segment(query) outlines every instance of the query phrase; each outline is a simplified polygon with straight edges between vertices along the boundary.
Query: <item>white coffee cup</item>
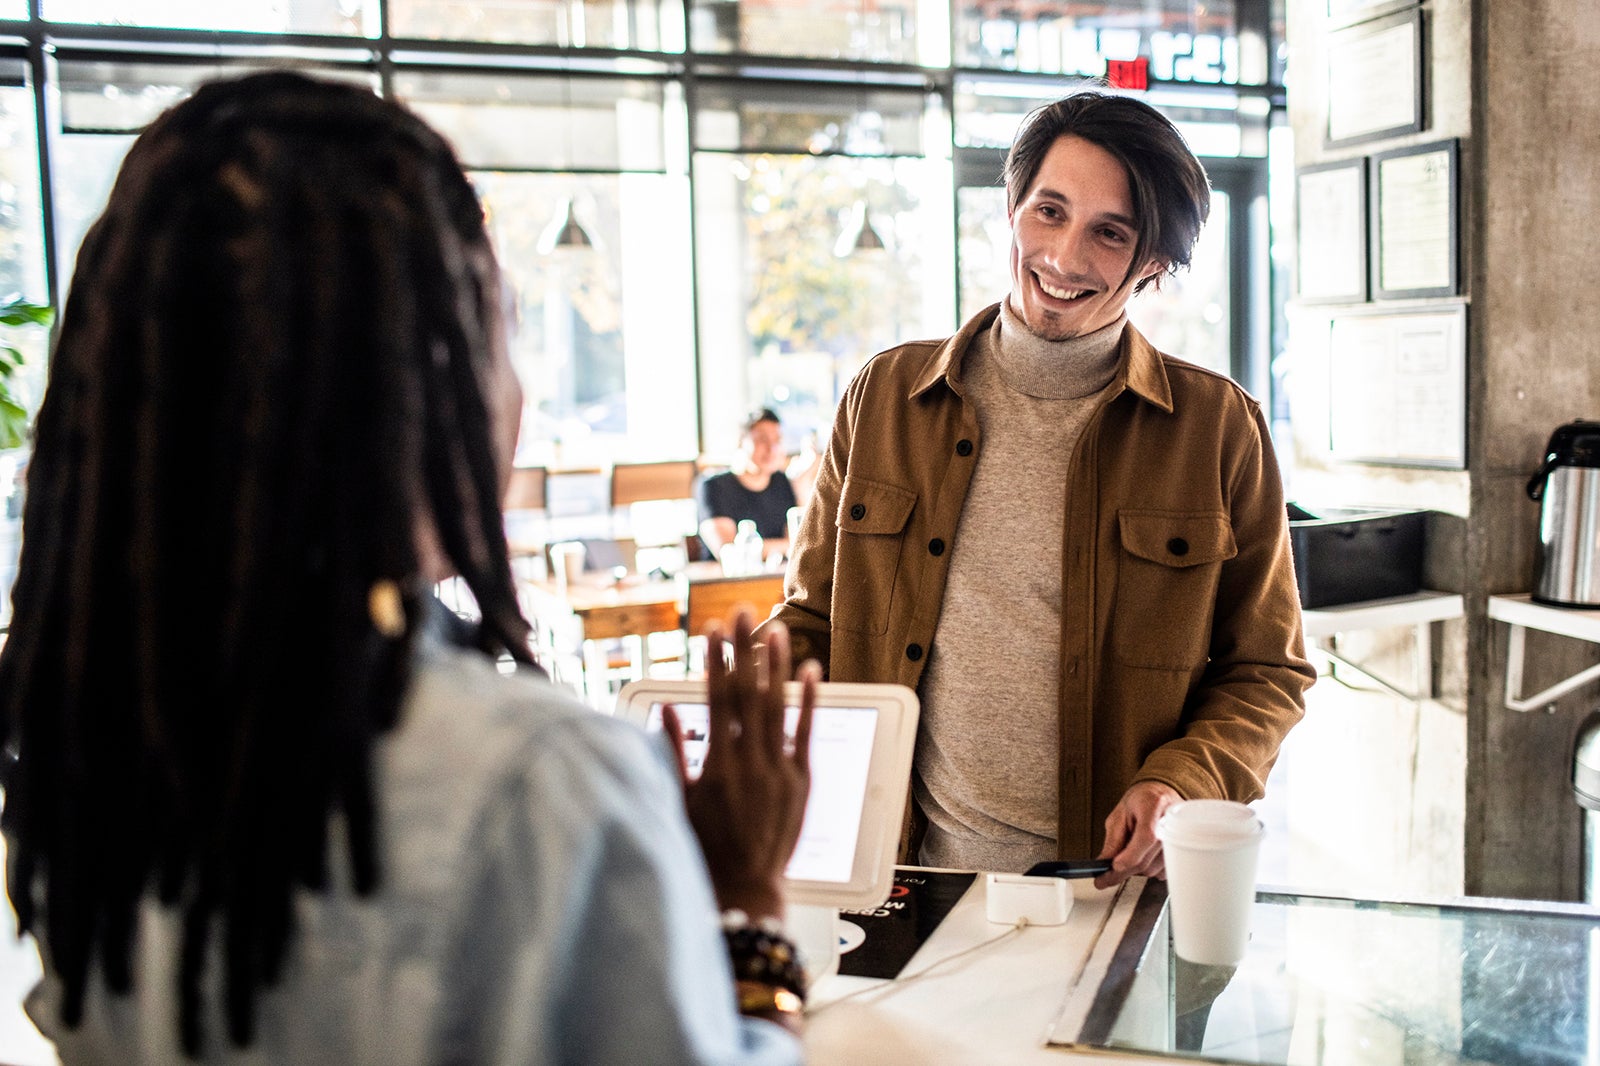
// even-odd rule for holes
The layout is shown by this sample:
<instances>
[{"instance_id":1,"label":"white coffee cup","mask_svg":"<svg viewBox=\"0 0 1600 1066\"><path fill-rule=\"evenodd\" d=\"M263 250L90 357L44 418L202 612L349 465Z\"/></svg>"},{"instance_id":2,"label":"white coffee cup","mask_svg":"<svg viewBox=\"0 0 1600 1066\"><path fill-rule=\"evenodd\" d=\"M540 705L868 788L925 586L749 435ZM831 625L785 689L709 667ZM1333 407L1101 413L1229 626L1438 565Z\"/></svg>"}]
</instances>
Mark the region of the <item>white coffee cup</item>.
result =
<instances>
[{"instance_id":1,"label":"white coffee cup","mask_svg":"<svg viewBox=\"0 0 1600 1066\"><path fill-rule=\"evenodd\" d=\"M1255 898L1255 874L1264 825L1248 805L1224 800L1203 799L1179 802L1169 807L1155 828L1165 857L1174 952L1189 962L1213 965L1235 965L1243 959L1249 937L1249 924Z\"/></svg>"},{"instance_id":2,"label":"white coffee cup","mask_svg":"<svg viewBox=\"0 0 1600 1066\"><path fill-rule=\"evenodd\" d=\"M583 543L576 541L556 543L551 546L554 574L557 585L564 590L568 586L579 582L585 566L586 549Z\"/></svg>"}]
</instances>

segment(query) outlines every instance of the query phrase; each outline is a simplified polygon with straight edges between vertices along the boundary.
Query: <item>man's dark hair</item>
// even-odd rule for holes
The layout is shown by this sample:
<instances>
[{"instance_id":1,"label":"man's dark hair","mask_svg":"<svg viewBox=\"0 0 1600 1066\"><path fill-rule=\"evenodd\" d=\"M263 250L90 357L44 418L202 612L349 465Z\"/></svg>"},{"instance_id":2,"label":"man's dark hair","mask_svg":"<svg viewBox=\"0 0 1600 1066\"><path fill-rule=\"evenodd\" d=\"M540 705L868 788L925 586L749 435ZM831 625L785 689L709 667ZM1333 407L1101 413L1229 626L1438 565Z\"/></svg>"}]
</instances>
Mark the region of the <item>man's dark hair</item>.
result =
<instances>
[{"instance_id":1,"label":"man's dark hair","mask_svg":"<svg viewBox=\"0 0 1600 1066\"><path fill-rule=\"evenodd\" d=\"M329 861L348 862L355 891L369 894L380 881L372 755L376 736L396 724L428 595L414 530L427 519L482 610L481 643L528 662L527 629L510 579L487 391L499 282L479 203L447 144L412 113L361 88L277 72L207 85L156 120L128 152L105 211L84 239L37 423L9 643L0 654L0 738L9 761L3 822L10 842L9 892L21 927L38 935L64 984L63 1023L78 1025L92 968L118 993L130 989L137 902L150 890L183 913L180 1035L191 1056L201 1047L201 977L217 937L229 1034L237 1045L251 1042L255 993L277 979L293 929L293 892L327 887Z\"/></svg>"},{"instance_id":2,"label":"man's dark hair","mask_svg":"<svg viewBox=\"0 0 1600 1066\"><path fill-rule=\"evenodd\" d=\"M762 407L750 413L741 425L741 439L747 437L760 424L768 422L781 426L781 420L779 416L772 408Z\"/></svg>"},{"instance_id":3,"label":"man's dark hair","mask_svg":"<svg viewBox=\"0 0 1600 1066\"><path fill-rule=\"evenodd\" d=\"M1014 212L1033 185L1045 155L1061 136L1074 135L1099 146L1121 162L1128 175L1134 216L1139 227L1126 284L1152 258L1162 259L1169 274L1189 264L1194 244L1210 210L1210 188L1206 173L1175 126L1156 109L1134 98L1088 90L1078 92L1036 109L1025 118L1009 152L1003 172L1009 210ZM1134 289L1140 292L1149 279L1143 280Z\"/></svg>"}]
</instances>

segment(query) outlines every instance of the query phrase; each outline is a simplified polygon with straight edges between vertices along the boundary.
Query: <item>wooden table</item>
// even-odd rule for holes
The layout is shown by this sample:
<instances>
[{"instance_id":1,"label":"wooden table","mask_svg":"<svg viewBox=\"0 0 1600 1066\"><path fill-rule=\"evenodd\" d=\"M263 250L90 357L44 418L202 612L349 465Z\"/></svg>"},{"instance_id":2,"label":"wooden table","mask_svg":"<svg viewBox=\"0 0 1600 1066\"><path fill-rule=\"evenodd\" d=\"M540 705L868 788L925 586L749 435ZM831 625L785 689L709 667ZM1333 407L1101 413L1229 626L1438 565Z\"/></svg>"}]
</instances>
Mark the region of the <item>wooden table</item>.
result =
<instances>
[{"instance_id":1,"label":"wooden table","mask_svg":"<svg viewBox=\"0 0 1600 1066\"><path fill-rule=\"evenodd\" d=\"M585 574L585 581L564 584L549 580L521 581L524 600L537 632L538 645L551 664L553 677L574 684L593 706L609 710L611 695L606 677L612 665L601 641L624 639L630 646L629 668L634 676L642 676L647 661L645 642L651 634L681 632L689 580L720 575L719 563L691 563L674 579L648 579L635 574L618 581L602 573ZM564 666L576 658L578 677L565 676Z\"/></svg>"}]
</instances>

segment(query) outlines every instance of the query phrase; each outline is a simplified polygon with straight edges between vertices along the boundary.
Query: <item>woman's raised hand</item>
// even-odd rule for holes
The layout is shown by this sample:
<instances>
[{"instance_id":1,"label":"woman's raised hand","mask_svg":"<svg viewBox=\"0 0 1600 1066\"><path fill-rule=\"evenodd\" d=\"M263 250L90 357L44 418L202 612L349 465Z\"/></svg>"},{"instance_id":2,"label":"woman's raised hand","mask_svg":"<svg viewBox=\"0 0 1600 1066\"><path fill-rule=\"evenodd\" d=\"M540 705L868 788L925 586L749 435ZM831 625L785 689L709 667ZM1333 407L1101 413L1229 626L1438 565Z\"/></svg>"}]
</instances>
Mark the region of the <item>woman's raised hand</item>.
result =
<instances>
[{"instance_id":1,"label":"woman's raised hand","mask_svg":"<svg viewBox=\"0 0 1600 1066\"><path fill-rule=\"evenodd\" d=\"M707 628L707 674L710 711L709 744L699 778L691 783L685 775L685 801L690 821L700 841L720 907L741 909L753 919L783 915L783 874L798 839L809 790L809 738L820 668L812 661L800 668L801 697L794 737L786 735L784 688L791 669L789 635L780 622L769 627L764 648L753 643L751 617L742 610L733 621L731 668L725 660L726 635L719 624ZM666 708L663 719L684 767L682 728L673 708Z\"/></svg>"}]
</instances>

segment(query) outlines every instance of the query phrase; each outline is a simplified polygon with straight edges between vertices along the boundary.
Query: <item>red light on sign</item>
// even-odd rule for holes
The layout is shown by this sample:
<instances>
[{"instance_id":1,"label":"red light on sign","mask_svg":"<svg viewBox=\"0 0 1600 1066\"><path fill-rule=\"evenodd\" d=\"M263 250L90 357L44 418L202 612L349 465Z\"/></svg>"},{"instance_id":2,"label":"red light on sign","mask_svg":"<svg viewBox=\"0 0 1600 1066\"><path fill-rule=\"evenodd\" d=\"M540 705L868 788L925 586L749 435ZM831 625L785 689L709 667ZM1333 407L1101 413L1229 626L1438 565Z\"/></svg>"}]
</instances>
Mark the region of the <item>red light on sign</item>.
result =
<instances>
[{"instance_id":1,"label":"red light on sign","mask_svg":"<svg viewBox=\"0 0 1600 1066\"><path fill-rule=\"evenodd\" d=\"M1107 60L1107 79L1110 85L1115 88L1138 90L1147 90L1149 85L1148 69L1150 64L1147 58L1142 57L1132 60Z\"/></svg>"}]
</instances>

